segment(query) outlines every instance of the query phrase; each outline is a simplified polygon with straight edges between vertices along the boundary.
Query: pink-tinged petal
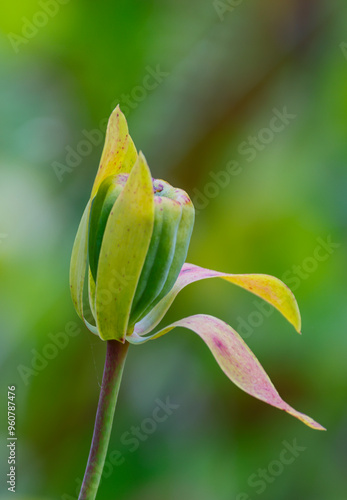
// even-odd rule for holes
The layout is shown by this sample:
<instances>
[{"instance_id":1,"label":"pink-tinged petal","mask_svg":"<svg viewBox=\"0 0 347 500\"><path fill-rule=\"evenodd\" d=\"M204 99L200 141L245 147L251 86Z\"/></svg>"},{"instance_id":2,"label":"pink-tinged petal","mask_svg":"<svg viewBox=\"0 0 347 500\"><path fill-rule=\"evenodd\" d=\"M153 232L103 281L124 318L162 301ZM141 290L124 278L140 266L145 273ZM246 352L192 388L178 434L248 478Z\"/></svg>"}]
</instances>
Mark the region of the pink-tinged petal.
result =
<instances>
[{"instance_id":1,"label":"pink-tinged petal","mask_svg":"<svg viewBox=\"0 0 347 500\"><path fill-rule=\"evenodd\" d=\"M150 332L161 321L177 295L183 288L192 283L200 280L218 277L243 288L262 298L276 308L295 328L300 334L301 324L300 312L295 297L288 287L281 281L273 276L261 274L234 274L222 273L186 263L183 267L177 280L172 290L154 307L150 313L135 326L135 331L140 335Z\"/></svg>"},{"instance_id":2,"label":"pink-tinged petal","mask_svg":"<svg viewBox=\"0 0 347 500\"><path fill-rule=\"evenodd\" d=\"M135 333L126 339L133 344L141 344L149 340L155 339L165 334L176 327L184 327L190 329L201 337L207 345L221 368L230 380L241 389L252 396L261 400L273 406L285 411L303 422L310 427L319 430L326 430L322 426L306 415L297 411L282 400L266 373L257 359L249 348L237 332L223 321L208 315L194 315L178 321L172 324L149 337L140 337Z\"/></svg>"}]
</instances>

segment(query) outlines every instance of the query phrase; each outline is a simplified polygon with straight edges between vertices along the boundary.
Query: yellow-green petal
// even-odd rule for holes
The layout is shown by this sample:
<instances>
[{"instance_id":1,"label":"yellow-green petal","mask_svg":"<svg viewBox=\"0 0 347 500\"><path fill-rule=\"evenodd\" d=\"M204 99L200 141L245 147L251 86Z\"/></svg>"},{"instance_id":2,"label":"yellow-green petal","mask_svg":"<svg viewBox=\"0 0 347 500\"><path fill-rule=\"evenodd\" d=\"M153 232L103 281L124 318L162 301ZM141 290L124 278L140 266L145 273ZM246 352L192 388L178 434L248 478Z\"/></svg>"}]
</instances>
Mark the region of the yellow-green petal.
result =
<instances>
[{"instance_id":1,"label":"yellow-green petal","mask_svg":"<svg viewBox=\"0 0 347 500\"><path fill-rule=\"evenodd\" d=\"M100 337L104 340L114 339L123 341L127 332L131 306L137 285L147 253L152 234L154 221L154 198L152 180L145 158L140 154L130 174L124 189L115 202L108 219L101 247L96 286L96 320Z\"/></svg>"},{"instance_id":2,"label":"yellow-green petal","mask_svg":"<svg viewBox=\"0 0 347 500\"><path fill-rule=\"evenodd\" d=\"M127 122L125 117L118 105L109 118L106 134L105 142L98 171L94 183L92 191L93 198L102 182L107 176L130 172L137 159L137 153L133 142L129 134Z\"/></svg>"}]
</instances>

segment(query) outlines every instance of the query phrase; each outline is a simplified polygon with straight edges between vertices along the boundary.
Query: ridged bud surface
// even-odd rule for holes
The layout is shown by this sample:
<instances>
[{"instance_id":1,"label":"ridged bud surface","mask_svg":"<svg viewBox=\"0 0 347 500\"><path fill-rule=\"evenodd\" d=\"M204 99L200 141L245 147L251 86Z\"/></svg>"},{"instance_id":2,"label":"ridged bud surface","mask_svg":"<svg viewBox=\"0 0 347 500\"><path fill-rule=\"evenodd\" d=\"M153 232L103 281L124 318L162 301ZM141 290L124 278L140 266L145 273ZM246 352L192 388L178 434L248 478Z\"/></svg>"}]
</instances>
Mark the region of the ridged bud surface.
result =
<instances>
[{"instance_id":1,"label":"ridged bud surface","mask_svg":"<svg viewBox=\"0 0 347 500\"><path fill-rule=\"evenodd\" d=\"M154 219L153 230L148 250L137 285L132 304L129 325L131 327L151 310L172 288L185 261L192 231L194 222L194 207L189 197L183 190L174 188L165 181L153 179L154 205ZM91 210L88 248L89 246L89 263L91 272L95 282L97 282L98 263L105 229L111 210L117 210L117 200L128 179L128 174L107 177L101 184L93 201ZM123 244L115 238L115 244Z\"/></svg>"}]
</instances>

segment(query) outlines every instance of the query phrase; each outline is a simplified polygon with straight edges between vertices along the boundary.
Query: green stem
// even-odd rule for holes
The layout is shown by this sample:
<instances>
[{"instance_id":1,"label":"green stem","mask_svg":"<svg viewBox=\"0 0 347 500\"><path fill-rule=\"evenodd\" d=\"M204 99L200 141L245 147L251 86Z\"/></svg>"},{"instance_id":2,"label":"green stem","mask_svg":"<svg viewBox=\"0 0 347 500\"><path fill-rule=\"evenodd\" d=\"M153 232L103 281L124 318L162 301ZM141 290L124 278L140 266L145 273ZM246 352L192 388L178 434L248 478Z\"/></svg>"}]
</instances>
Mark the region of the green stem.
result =
<instances>
[{"instance_id":1,"label":"green stem","mask_svg":"<svg viewBox=\"0 0 347 500\"><path fill-rule=\"evenodd\" d=\"M107 343L107 350L103 377L96 417L93 437L89 457L81 489L78 500L94 500L97 493L106 457L110 437L117 398L128 348L128 343L123 344L115 340L109 340Z\"/></svg>"}]
</instances>

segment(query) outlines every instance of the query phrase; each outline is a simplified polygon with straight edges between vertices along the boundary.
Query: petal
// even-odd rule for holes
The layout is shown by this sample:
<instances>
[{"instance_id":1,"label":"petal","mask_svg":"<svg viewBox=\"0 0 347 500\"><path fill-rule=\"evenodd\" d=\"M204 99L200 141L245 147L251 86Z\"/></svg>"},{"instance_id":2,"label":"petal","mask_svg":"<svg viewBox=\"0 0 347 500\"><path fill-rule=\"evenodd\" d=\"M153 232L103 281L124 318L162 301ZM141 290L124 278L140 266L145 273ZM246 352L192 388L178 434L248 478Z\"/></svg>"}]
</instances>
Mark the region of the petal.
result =
<instances>
[{"instance_id":1,"label":"petal","mask_svg":"<svg viewBox=\"0 0 347 500\"><path fill-rule=\"evenodd\" d=\"M72 252L70 268L70 286L73 303L78 314L84 322L83 309L83 293L87 262L88 246L88 225L91 201L89 201L85 209L81 220L78 229L75 239Z\"/></svg>"},{"instance_id":2,"label":"petal","mask_svg":"<svg viewBox=\"0 0 347 500\"><path fill-rule=\"evenodd\" d=\"M137 158L137 152L132 140L128 132L128 125L125 117L118 105L110 116L107 127L105 142L98 171L94 183L92 191L93 198L103 180L108 176L114 174L129 173L134 165Z\"/></svg>"},{"instance_id":3,"label":"petal","mask_svg":"<svg viewBox=\"0 0 347 500\"><path fill-rule=\"evenodd\" d=\"M222 273L186 263L183 267L177 280L171 291L154 307L152 311L135 326L135 331L139 334L145 334L151 331L162 319L178 294L183 288L192 283L204 279L218 277L237 285L251 292L265 300L279 310L286 319L300 332L301 326L301 321L300 314L297 303L293 294L287 286L281 281L273 276L261 274L232 274Z\"/></svg>"},{"instance_id":4,"label":"petal","mask_svg":"<svg viewBox=\"0 0 347 500\"><path fill-rule=\"evenodd\" d=\"M297 411L282 400L266 373L257 359L238 333L223 321L208 315L194 315L175 322L157 333L149 337L140 337L135 333L126 339L133 344L139 344L159 337L176 327L184 327L193 331L201 337L208 346L220 367L230 380L241 389L252 396L280 409L285 411L303 422L307 425L318 430L325 430L322 426L306 415Z\"/></svg>"},{"instance_id":5,"label":"petal","mask_svg":"<svg viewBox=\"0 0 347 500\"><path fill-rule=\"evenodd\" d=\"M92 274L89 267L88 272L88 292L90 309L95 321L96 315L95 305L96 289L96 285Z\"/></svg>"},{"instance_id":6,"label":"petal","mask_svg":"<svg viewBox=\"0 0 347 500\"><path fill-rule=\"evenodd\" d=\"M96 321L100 337L104 340L115 339L123 341L127 332L128 323L132 302L148 249L152 234L154 221L154 196L151 175L145 159L141 153L130 174L127 182L122 192L116 200L108 219L101 248L96 285Z\"/></svg>"}]
</instances>

